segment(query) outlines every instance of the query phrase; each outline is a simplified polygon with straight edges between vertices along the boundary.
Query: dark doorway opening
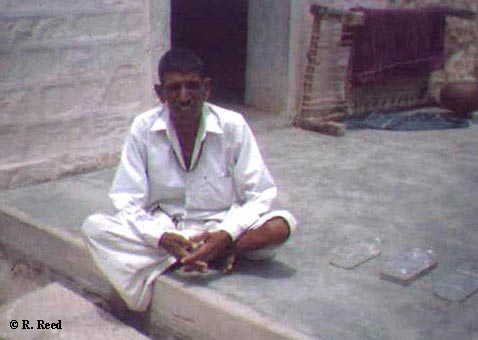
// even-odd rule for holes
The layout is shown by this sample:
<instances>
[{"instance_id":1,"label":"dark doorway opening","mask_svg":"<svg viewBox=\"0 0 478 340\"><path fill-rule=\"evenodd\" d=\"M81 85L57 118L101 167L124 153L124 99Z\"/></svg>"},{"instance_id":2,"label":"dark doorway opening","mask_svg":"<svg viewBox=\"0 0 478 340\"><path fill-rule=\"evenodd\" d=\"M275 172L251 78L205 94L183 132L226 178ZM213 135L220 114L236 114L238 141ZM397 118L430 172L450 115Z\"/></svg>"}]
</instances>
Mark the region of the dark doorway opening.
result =
<instances>
[{"instance_id":1,"label":"dark doorway opening","mask_svg":"<svg viewBox=\"0 0 478 340\"><path fill-rule=\"evenodd\" d=\"M171 0L171 47L186 47L194 50L205 62L207 75L213 78L212 101L217 103L244 104L247 37L247 0Z\"/></svg>"}]
</instances>

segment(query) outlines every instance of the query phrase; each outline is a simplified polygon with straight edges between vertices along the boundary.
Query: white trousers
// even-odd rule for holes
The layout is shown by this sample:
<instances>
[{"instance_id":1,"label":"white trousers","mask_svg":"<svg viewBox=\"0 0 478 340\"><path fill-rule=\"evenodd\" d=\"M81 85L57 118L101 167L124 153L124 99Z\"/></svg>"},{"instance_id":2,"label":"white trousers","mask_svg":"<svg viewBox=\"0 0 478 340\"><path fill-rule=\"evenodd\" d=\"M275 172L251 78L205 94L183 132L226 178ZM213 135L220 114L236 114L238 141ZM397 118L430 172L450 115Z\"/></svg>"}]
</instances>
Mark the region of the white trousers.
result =
<instances>
[{"instance_id":1,"label":"white trousers","mask_svg":"<svg viewBox=\"0 0 478 340\"><path fill-rule=\"evenodd\" d=\"M160 247L154 247L148 244L135 232L133 227L120 215L94 214L87 218L82 227L82 234L86 245L95 263L126 303L131 310L144 311L148 308L151 299L154 280L162 273L175 263L176 259ZM288 211L276 210L265 214L248 229L253 229L261 226L270 219L277 217L283 217L288 223L291 235L295 230L297 223L293 216ZM251 259L264 259L272 256L273 247L251 251L245 256ZM191 236L210 229L211 223L199 225L190 225L189 231Z\"/></svg>"}]
</instances>

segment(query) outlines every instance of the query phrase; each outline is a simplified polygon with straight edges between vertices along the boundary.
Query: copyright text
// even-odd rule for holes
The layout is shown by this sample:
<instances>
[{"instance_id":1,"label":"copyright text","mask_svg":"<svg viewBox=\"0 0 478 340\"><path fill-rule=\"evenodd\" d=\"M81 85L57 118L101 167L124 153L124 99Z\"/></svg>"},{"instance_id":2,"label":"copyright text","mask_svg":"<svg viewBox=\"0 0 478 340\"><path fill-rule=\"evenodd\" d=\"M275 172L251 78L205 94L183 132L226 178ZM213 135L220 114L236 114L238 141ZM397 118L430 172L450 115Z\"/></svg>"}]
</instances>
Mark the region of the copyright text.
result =
<instances>
[{"instance_id":1,"label":"copyright text","mask_svg":"<svg viewBox=\"0 0 478 340\"><path fill-rule=\"evenodd\" d=\"M56 322L48 322L44 320L14 320L10 321L10 328L13 329L46 329L62 329L62 324L61 320L57 320Z\"/></svg>"}]
</instances>

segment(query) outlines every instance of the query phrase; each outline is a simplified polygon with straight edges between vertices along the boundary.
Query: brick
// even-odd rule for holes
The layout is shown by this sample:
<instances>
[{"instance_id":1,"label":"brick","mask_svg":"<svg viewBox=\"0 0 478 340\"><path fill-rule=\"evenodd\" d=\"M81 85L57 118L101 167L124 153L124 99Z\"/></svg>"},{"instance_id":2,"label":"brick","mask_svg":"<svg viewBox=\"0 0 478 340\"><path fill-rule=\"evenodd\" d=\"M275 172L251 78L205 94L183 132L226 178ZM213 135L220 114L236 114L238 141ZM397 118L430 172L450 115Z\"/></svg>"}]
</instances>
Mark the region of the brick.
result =
<instances>
[{"instance_id":1,"label":"brick","mask_svg":"<svg viewBox=\"0 0 478 340\"><path fill-rule=\"evenodd\" d=\"M67 47L60 50L61 60L61 73L64 75L83 77L88 75L88 73L96 74L96 71L101 74L99 67L95 67L96 62L95 61L95 48L92 46L84 46L80 47Z\"/></svg>"},{"instance_id":2,"label":"brick","mask_svg":"<svg viewBox=\"0 0 478 340\"><path fill-rule=\"evenodd\" d=\"M42 1L20 0L0 0L1 19L0 24L0 142L1 148L0 159L5 168L13 169L16 165L35 159L40 165L24 171L21 181L53 175L62 171L61 159L77 160L83 164L101 164L103 155L118 155L131 122L131 116L146 109L152 96L149 88L151 65L149 45L148 18L146 0L48 0ZM107 105L118 108L112 111ZM10 174L15 177L16 169Z\"/></svg>"},{"instance_id":3,"label":"brick","mask_svg":"<svg viewBox=\"0 0 478 340\"><path fill-rule=\"evenodd\" d=\"M26 127L26 133L29 137L29 143L25 154L25 158L42 156L43 157L47 157L58 152L58 150L65 149L65 145L63 129L64 129L62 123L43 122L43 123L36 124Z\"/></svg>"},{"instance_id":4,"label":"brick","mask_svg":"<svg viewBox=\"0 0 478 340\"><path fill-rule=\"evenodd\" d=\"M80 14L73 18L72 28L77 36L93 39L98 37L116 35L118 34L118 13L107 13L105 14Z\"/></svg>"},{"instance_id":5,"label":"brick","mask_svg":"<svg viewBox=\"0 0 478 340\"><path fill-rule=\"evenodd\" d=\"M7 136L11 136L19 133L19 129L16 125L10 124L3 124L1 125L0 126L0 136L2 137Z\"/></svg>"},{"instance_id":6,"label":"brick","mask_svg":"<svg viewBox=\"0 0 478 340\"><path fill-rule=\"evenodd\" d=\"M113 76L118 65L129 65L135 68L140 72L144 72L149 68L147 54L144 46L141 41L131 40L133 41L123 41L114 39L109 40L102 44L96 43L90 46L72 47L61 48L62 62L61 68L64 75L73 75L82 78L95 77L103 79Z\"/></svg>"},{"instance_id":7,"label":"brick","mask_svg":"<svg viewBox=\"0 0 478 340\"><path fill-rule=\"evenodd\" d=\"M66 119L48 120L25 127L26 134L29 142L24 157L40 157L45 158L57 155L67 154L75 151L76 145L89 142L91 135L89 135L90 125L89 120L84 117L78 117Z\"/></svg>"},{"instance_id":8,"label":"brick","mask_svg":"<svg viewBox=\"0 0 478 340\"><path fill-rule=\"evenodd\" d=\"M93 9L100 9L103 1L95 0L84 0L80 1L72 0L54 0L42 1L20 0L15 0L13 6L9 9L15 13L29 13L27 14L36 13L42 13L55 11L59 12L66 9L70 12L82 10Z\"/></svg>"},{"instance_id":9,"label":"brick","mask_svg":"<svg viewBox=\"0 0 478 340\"><path fill-rule=\"evenodd\" d=\"M144 79L140 77L121 77L113 80L111 84L108 88L108 92L106 101L109 106L121 106L125 104L136 102L140 103L144 101L145 94L144 93L146 89L144 87Z\"/></svg>"},{"instance_id":10,"label":"brick","mask_svg":"<svg viewBox=\"0 0 478 340\"><path fill-rule=\"evenodd\" d=\"M315 66L310 65L306 67L306 73L309 74L314 74L315 70Z\"/></svg>"},{"instance_id":11,"label":"brick","mask_svg":"<svg viewBox=\"0 0 478 340\"><path fill-rule=\"evenodd\" d=\"M66 39L72 37L73 35L69 18L65 16L56 16L58 17L43 18L37 22L34 32L34 37L39 40L46 40L57 39L61 38Z\"/></svg>"},{"instance_id":12,"label":"brick","mask_svg":"<svg viewBox=\"0 0 478 340\"><path fill-rule=\"evenodd\" d=\"M75 86L68 84L63 85L59 85L49 86L43 88L41 97L43 104L45 115L49 115L56 116L63 114L64 115L76 108L80 108L83 104L79 99Z\"/></svg>"},{"instance_id":13,"label":"brick","mask_svg":"<svg viewBox=\"0 0 478 340\"><path fill-rule=\"evenodd\" d=\"M100 138L104 138L108 135L119 135L124 136L129 129L131 124L134 117L140 111L137 111L130 109L130 112L126 114L124 113L111 111L107 112L98 112L90 116L92 133Z\"/></svg>"},{"instance_id":14,"label":"brick","mask_svg":"<svg viewBox=\"0 0 478 340\"><path fill-rule=\"evenodd\" d=\"M0 79L3 81L18 83L26 82L31 83L40 82L44 82L56 77L59 70L58 59L54 49L39 48L37 49L22 49L15 53L4 55L0 54L1 61L2 66L0 66Z\"/></svg>"},{"instance_id":15,"label":"brick","mask_svg":"<svg viewBox=\"0 0 478 340\"><path fill-rule=\"evenodd\" d=\"M313 131L321 133L328 135L340 137L340 136L344 136L346 128L344 124L333 122L323 122L320 118L316 117L312 117L304 119L297 119L297 125L304 129Z\"/></svg>"},{"instance_id":16,"label":"brick","mask_svg":"<svg viewBox=\"0 0 478 340\"><path fill-rule=\"evenodd\" d=\"M140 11L145 9L145 2L148 0L120 0L122 1L114 0L102 0L98 1L101 2L103 7L109 8L113 7L119 9L126 9Z\"/></svg>"},{"instance_id":17,"label":"brick","mask_svg":"<svg viewBox=\"0 0 478 340\"><path fill-rule=\"evenodd\" d=\"M314 49L310 48L312 49L307 49L306 55L307 61L312 62L316 62L316 60L322 55L320 54L323 52L318 49Z\"/></svg>"},{"instance_id":18,"label":"brick","mask_svg":"<svg viewBox=\"0 0 478 340\"><path fill-rule=\"evenodd\" d=\"M6 91L0 94L0 125L7 124L13 124L24 125L32 122L41 121L44 113L41 103L40 91L37 89L27 89L26 91L18 90L10 91Z\"/></svg>"},{"instance_id":19,"label":"brick","mask_svg":"<svg viewBox=\"0 0 478 340\"><path fill-rule=\"evenodd\" d=\"M128 103L141 102L145 103L146 98L145 94L149 90L145 87L148 82L145 75L138 72L133 65L123 65L116 69L115 73L111 80L110 84L108 86L107 98L106 100L108 105L113 106L121 106Z\"/></svg>"},{"instance_id":20,"label":"brick","mask_svg":"<svg viewBox=\"0 0 478 340\"><path fill-rule=\"evenodd\" d=\"M318 38L316 41L315 39L311 41L310 44L310 49L313 50L317 50L319 47L319 42Z\"/></svg>"},{"instance_id":21,"label":"brick","mask_svg":"<svg viewBox=\"0 0 478 340\"><path fill-rule=\"evenodd\" d=\"M18 125L8 124L10 125L2 124L0 127L0 143L1 147L0 160L0 165L9 162L13 162L21 160L24 156L24 149L26 145L26 140L23 128Z\"/></svg>"},{"instance_id":22,"label":"brick","mask_svg":"<svg viewBox=\"0 0 478 340\"><path fill-rule=\"evenodd\" d=\"M91 129L90 133L96 137L92 141L92 147L96 147L97 150L113 152L121 150L125 138L128 132L134 116L142 110L137 107L130 109L128 114L116 112L106 112L94 114L91 118Z\"/></svg>"},{"instance_id":23,"label":"brick","mask_svg":"<svg viewBox=\"0 0 478 340\"><path fill-rule=\"evenodd\" d=\"M312 83L314 80L314 75L312 74L306 74L304 77L304 81L307 82Z\"/></svg>"},{"instance_id":24,"label":"brick","mask_svg":"<svg viewBox=\"0 0 478 340\"><path fill-rule=\"evenodd\" d=\"M12 3L11 5L11 0L0 0L0 10L6 10L11 7Z\"/></svg>"},{"instance_id":25,"label":"brick","mask_svg":"<svg viewBox=\"0 0 478 340\"><path fill-rule=\"evenodd\" d=\"M5 90L0 92L0 120L2 124L6 124L20 122L28 117L32 115L34 109L33 104L33 99L30 92L22 89L23 90Z\"/></svg>"},{"instance_id":26,"label":"brick","mask_svg":"<svg viewBox=\"0 0 478 340\"><path fill-rule=\"evenodd\" d=\"M37 23L37 18L3 18L0 21L0 50L9 51L12 49L14 44L21 43L29 40L33 37L34 33L34 28Z\"/></svg>"},{"instance_id":27,"label":"brick","mask_svg":"<svg viewBox=\"0 0 478 340\"><path fill-rule=\"evenodd\" d=\"M62 150L62 154L70 154L72 155L80 153L95 151L95 152L100 151L94 147L94 141L96 137L92 132L91 123L91 117L87 114L83 117L79 117L69 121L64 125L63 130L66 136L66 143L68 147Z\"/></svg>"},{"instance_id":28,"label":"brick","mask_svg":"<svg viewBox=\"0 0 478 340\"><path fill-rule=\"evenodd\" d=\"M118 33L122 35L143 34L146 29L146 22L144 13L136 13L133 12L129 13L122 13L117 28Z\"/></svg>"},{"instance_id":29,"label":"brick","mask_svg":"<svg viewBox=\"0 0 478 340\"><path fill-rule=\"evenodd\" d=\"M308 66L312 66L312 67L316 65L318 65L318 60L317 55L313 55L309 54L307 55L308 61Z\"/></svg>"},{"instance_id":30,"label":"brick","mask_svg":"<svg viewBox=\"0 0 478 340\"><path fill-rule=\"evenodd\" d=\"M14 54L8 51L2 50L0 50L0 83L2 83L8 81L13 81L13 74L12 69L14 68L15 64L15 58Z\"/></svg>"},{"instance_id":31,"label":"brick","mask_svg":"<svg viewBox=\"0 0 478 340\"><path fill-rule=\"evenodd\" d=\"M99 65L102 67L108 67L115 70L118 65L132 65L140 72L144 72L149 69L149 65L145 65L149 60L149 55L146 50L146 46L142 40L119 41L115 44L111 45L111 44L102 46L98 50Z\"/></svg>"},{"instance_id":32,"label":"brick","mask_svg":"<svg viewBox=\"0 0 478 340\"><path fill-rule=\"evenodd\" d=\"M82 104L82 108L89 110L96 109L104 108L106 104L105 100L106 94L107 89L105 84L99 81L84 81L79 86L79 91L81 96Z\"/></svg>"}]
</instances>

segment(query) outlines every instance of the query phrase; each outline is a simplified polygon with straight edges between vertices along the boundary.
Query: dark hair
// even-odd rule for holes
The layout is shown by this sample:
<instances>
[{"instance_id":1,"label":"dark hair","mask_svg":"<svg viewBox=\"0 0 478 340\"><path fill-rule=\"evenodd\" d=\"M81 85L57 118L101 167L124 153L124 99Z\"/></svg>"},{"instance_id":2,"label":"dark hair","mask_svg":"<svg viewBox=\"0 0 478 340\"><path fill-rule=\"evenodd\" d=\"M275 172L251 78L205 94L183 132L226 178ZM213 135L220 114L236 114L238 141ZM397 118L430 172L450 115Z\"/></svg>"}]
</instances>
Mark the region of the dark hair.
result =
<instances>
[{"instance_id":1,"label":"dark hair","mask_svg":"<svg viewBox=\"0 0 478 340\"><path fill-rule=\"evenodd\" d=\"M164 81L163 80L164 75L168 72L193 73L198 73L202 78L204 75L204 64L202 60L198 57L196 53L189 49L183 48L173 48L167 52L163 55L159 62L158 69L158 73L160 81Z\"/></svg>"}]
</instances>

